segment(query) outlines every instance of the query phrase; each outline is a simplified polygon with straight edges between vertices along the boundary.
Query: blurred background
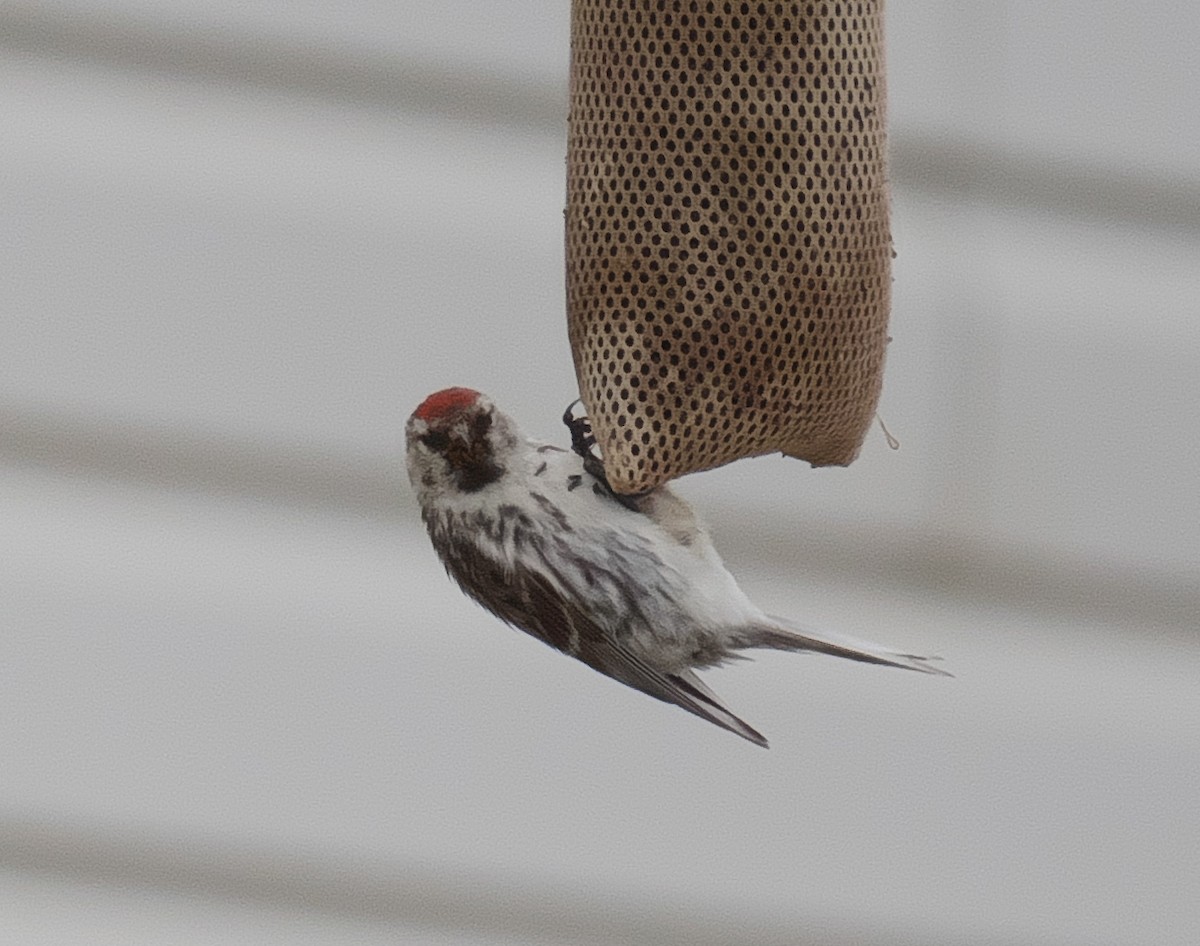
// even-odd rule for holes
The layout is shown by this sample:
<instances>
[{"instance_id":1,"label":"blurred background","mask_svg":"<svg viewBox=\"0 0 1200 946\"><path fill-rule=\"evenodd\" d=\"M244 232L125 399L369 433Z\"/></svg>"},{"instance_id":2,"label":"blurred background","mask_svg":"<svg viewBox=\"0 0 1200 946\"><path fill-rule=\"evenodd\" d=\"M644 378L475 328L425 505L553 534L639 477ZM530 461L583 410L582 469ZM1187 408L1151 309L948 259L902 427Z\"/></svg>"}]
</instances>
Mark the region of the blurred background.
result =
<instances>
[{"instance_id":1,"label":"blurred background","mask_svg":"<svg viewBox=\"0 0 1200 946\"><path fill-rule=\"evenodd\" d=\"M882 415L903 445L896 453L875 430L852 468L818 470L773 457L683 480L751 597L810 624L944 657L953 681L779 653L707 677L732 707L773 741L769 753L615 684L496 622L455 592L427 547L402 470L402 421L427 392L455 383L484 389L537 435L565 438L558 419L575 390L563 315L562 261L568 2L539 0L8 0L0 10L0 940L13 943L1158 944L1200 942L1200 163L1200 6L1178 3L890 0L888 15L897 283Z\"/></svg>"}]
</instances>

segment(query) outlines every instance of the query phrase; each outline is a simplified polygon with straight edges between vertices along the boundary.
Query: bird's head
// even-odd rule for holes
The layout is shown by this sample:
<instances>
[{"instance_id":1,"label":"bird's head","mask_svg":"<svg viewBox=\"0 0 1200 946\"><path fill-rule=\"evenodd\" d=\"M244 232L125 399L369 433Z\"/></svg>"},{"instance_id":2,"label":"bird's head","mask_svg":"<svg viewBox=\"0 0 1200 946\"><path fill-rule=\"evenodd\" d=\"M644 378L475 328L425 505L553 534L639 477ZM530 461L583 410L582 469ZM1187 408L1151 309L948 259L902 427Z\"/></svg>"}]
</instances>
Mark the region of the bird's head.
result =
<instances>
[{"instance_id":1,"label":"bird's head","mask_svg":"<svg viewBox=\"0 0 1200 946\"><path fill-rule=\"evenodd\" d=\"M496 482L504 474L511 455L519 440L513 422L495 407L485 395L468 388L455 387L442 390L428 396L409 417L406 427L407 462L410 479L423 505L430 500L457 493L474 493Z\"/></svg>"}]
</instances>

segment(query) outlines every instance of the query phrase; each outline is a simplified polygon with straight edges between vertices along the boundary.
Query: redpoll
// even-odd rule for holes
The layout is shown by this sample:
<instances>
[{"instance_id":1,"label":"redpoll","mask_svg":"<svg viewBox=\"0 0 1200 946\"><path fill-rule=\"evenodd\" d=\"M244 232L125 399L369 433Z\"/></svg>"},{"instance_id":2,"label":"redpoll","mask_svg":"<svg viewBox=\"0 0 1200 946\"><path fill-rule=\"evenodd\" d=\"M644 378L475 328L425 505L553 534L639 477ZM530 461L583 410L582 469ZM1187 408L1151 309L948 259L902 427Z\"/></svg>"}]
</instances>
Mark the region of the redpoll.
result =
<instances>
[{"instance_id":1,"label":"redpoll","mask_svg":"<svg viewBox=\"0 0 1200 946\"><path fill-rule=\"evenodd\" d=\"M609 490L585 420L568 412L574 451L525 439L512 420L483 395L467 388L450 388L430 395L409 418L406 429L408 471L436 552L461 590L500 618L626 685L693 713L766 748L767 739L729 711L694 672L741 656L740 651L757 648L818 652L870 663L941 674L925 658L812 635L758 609L737 586L689 505L664 486L637 497L618 496Z\"/></svg>"}]
</instances>

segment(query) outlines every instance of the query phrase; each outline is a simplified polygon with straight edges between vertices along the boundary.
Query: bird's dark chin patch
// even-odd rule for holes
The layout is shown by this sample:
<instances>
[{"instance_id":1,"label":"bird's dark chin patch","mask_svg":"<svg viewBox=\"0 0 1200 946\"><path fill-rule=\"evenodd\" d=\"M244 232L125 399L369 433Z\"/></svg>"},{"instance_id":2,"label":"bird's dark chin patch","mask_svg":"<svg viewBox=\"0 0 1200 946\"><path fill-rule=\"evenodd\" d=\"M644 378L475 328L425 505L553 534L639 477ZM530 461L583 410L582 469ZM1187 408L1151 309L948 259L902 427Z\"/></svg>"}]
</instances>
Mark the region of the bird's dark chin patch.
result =
<instances>
[{"instance_id":1,"label":"bird's dark chin patch","mask_svg":"<svg viewBox=\"0 0 1200 946\"><path fill-rule=\"evenodd\" d=\"M474 493L497 481L505 472L505 468L496 462L494 448L487 435L492 423L491 413L477 416L472 422L472 432L469 436L450 435L433 447L434 452L441 454L446 464L448 471L459 491L466 493Z\"/></svg>"},{"instance_id":2,"label":"bird's dark chin patch","mask_svg":"<svg viewBox=\"0 0 1200 946\"><path fill-rule=\"evenodd\" d=\"M504 473L504 468L495 463L491 458L487 458L463 464L454 468L453 473L457 486L462 492L471 493L476 492L497 481Z\"/></svg>"}]
</instances>

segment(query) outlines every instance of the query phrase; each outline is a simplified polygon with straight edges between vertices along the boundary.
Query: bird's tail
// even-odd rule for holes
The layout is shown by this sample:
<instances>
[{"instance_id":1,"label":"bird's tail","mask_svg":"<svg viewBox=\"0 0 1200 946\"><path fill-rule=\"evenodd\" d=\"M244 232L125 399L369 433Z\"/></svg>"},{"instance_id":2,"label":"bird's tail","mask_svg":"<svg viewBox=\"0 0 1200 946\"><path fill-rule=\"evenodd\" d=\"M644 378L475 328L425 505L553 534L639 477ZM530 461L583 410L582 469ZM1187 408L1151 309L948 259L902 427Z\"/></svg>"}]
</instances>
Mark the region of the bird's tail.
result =
<instances>
[{"instance_id":1,"label":"bird's tail","mask_svg":"<svg viewBox=\"0 0 1200 946\"><path fill-rule=\"evenodd\" d=\"M744 632L741 646L747 648L767 648L791 651L810 651L867 663L913 670L936 675L953 676L947 672L931 664L942 658L893 652L882 646L824 633L819 637L784 620L770 615L769 622L751 626Z\"/></svg>"}]
</instances>

